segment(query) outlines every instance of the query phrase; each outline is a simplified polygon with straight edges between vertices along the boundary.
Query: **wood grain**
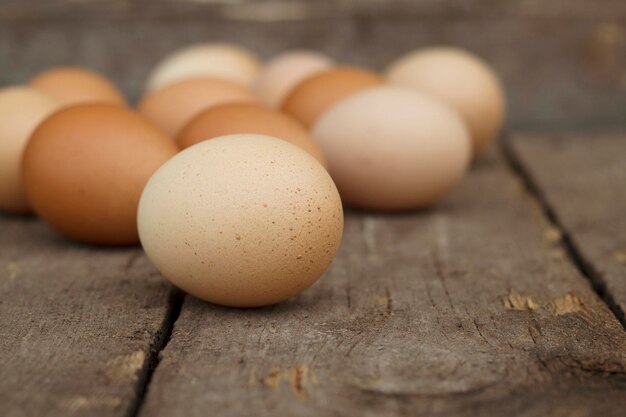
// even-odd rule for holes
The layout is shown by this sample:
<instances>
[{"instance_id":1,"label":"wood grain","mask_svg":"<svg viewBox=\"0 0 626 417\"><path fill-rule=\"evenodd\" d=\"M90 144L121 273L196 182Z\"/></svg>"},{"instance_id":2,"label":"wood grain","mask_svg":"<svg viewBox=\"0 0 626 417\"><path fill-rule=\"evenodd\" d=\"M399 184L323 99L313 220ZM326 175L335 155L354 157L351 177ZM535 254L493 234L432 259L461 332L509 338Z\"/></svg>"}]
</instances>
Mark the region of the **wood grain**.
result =
<instances>
[{"instance_id":1,"label":"wood grain","mask_svg":"<svg viewBox=\"0 0 626 417\"><path fill-rule=\"evenodd\" d=\"M544 134L519 134L514 136L510 144L511 151L526 175L567 235L593 279L597 279L601 291L605 292L610 302L614 303L618 314L623 322L626 306L626 132L596 133Z\"/></svg>"},{"instance_id":2,"label":"wood grain","mask_svg":"<svg viewBox=\"0 0 626 417\"><path fill-rule=\"evenodd\" d=\"M0 415L8 417L49 416L124 416L132 409L154 342L158 339L167 314L170 288L142 254L140 248L120 249L105 249L76 245L58 236L41 223L33 219L1 216L0 221Z\"/></svg>"},{"instance_id":3,"label":"wood grain","mask_svg":"<svg viewBox=\"0 0 626 417\"><path fill-rule=\"evenodd\" d=\"M541 415L619 416L626 405L626 337L620 324L569 261L540 209L493 153L479 162L458 190L435 210L392 216L350 212L347 216L345 236L339 256L323 280L290 302L264 309L236 310L215 307L188 296L150 387L141 416L212 416L335 415L391 416L408 415Z\"/></svg>"}]
</instances>

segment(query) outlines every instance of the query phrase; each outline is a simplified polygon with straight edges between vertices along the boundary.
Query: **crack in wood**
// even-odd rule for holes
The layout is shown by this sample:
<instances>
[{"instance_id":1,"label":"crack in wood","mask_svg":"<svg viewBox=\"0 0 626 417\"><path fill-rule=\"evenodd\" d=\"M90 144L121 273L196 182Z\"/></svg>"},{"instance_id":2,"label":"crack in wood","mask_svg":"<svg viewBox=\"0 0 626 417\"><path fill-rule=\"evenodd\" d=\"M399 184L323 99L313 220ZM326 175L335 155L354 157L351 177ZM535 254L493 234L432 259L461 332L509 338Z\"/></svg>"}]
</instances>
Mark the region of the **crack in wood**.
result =
<instances>
[{"instance_id":1,"label":"crack in wood","mask_svg":"<svg viewBox=\"0 0 626 417\"><path fill-rule=\"evenodd\" d=\"M168 309L164 318L160 329L155 334L147 356L144 360L140 370L135 388L136 394L128 412L127 417L137 417L140 413L148 392L153 375L160 362L160 355L167 345L171 338L175 324L180 314L186 294L177 288L172 287L168 303Z\"/></svg>"},{"instance_id":2,"label":"crack in wood","mask_svg":"<svg viewBox=\"0 0 626 417\"><path fill-rule=\"evenodd\" d=\"M613 296L607 289L607 287L600 273L595 270L576 246L567 231L561 223L554 209L551 207L535 179L530 172L524 165L510 143L510 139L506 138L500 142L500 149L511 171L522 180L528 192L532 196L542 209L543 214L554 228L560 232L560 244L570 261L577 269L590 283L594 291L598 296L607 306L626 330L626 320L625 315Z\"/></svg>"},{"instance_id":3,"label":"crack in wood","mask_svg":"<svg viewBox=\"0 0 626 417\"><path fill-rule=\"evenodd\" d=\"M479 326L476 318L472 318L472 321L477 331L480 336L485 342L488 345L492 347L494 347L493 346L485 336Z\"/></svg>"}]
</instances>

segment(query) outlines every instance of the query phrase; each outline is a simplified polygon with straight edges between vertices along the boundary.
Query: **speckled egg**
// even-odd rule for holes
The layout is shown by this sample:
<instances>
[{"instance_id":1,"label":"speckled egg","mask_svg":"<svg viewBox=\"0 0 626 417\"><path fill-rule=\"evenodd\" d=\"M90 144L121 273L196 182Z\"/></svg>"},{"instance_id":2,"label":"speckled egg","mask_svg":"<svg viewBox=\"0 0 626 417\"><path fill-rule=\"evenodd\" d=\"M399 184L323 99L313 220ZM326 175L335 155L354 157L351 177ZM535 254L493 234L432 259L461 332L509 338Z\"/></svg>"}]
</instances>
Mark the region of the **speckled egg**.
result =
<instances>
[{"instance_id":1,"label":"speckled egg","mask_svg":"<svg viewBox=\"0 0 626 417\"><path fill-rule=\"evenodd\" d=\"M239 134L220 137L191 146L168 161L151 177L141 197L138 213L138 225L141 242L148 256L167 279L192 295L215 304L238 307L252 307L273 304L294 296L314 283L330 265L340 244L343 228L343 215L341 201L334 183L326 171L315 158L296 146L274 137L248 134Z\"/></svg>"}]
</instances>

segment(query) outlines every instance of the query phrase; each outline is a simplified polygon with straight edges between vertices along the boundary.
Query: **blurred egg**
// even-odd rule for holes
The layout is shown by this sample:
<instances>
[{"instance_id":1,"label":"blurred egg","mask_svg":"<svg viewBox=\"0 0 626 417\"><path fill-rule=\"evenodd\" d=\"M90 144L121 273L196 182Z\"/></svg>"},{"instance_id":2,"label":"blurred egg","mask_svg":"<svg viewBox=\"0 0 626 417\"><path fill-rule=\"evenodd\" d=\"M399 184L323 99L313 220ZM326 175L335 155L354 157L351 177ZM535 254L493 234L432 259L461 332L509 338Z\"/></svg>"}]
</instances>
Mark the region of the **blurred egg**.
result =
<instances>
[{"instance_id":1,"label":"blurred egg","mask_svg":"<svg viewBox=\"0 0 626 417\"><path fill-rule=\"evenodd\" d=\"M285 140L305 150L315 157L320 163L325 164L325 160L319 147L312 139L302 124L282 113L255 104L243 103L233 103L211 108L198 115L185 126L177 138L177 143L182 150L204 140L226 135L241 133L251 133L272 136Z\"/></svg>"},{"instance_id":2,"label":"blurred egg","mask_svg":"<svg viewBox=\"0 0 626 417\"><path fill-rule=\"evenodd\" d=\"M459 112L467 124L473 141L473 150L475 154L484 151L500 132L503 126L505 115L505 100L503 88L495 72L477 56L461 49L446 47L419 50L402 57L390 65L387 71L387 77L392 83L415 88L430 94L446 102Z\"/></svg>"},{"instance_id":3,"label":"blurred egg","mask_svg":"<svg viewBox=\"0 0 626 417\"><path fill-rule=\"evenodd\" d=\"M21 175L21 162L24 149L32 133L42 120L59 108L61 104L59 100L44 93L29 87L16 86L0 89L0 210L16 213L29 213L31 210L23 190Z\"/></svg>"},{"instance_id":4,"label":"blurred egg","mask_svg":"<svg viewBox=\"0 0 626 417\"><path fill-rule=\"evenodd\" d=\"M139 112L169 135L175 137L187 123L202 111L218 105L234 102L257 102L258 100L254 94L245 87L228 81L208 78L194 78L175 83L149 93L140 102L138 108Z\"/></svg>"},{"instance_id":5,"label":"blurred egg","mask_svg":"<svg viewBox=\"0 0 626 417\"><path fill-rule=\"evenodd\" d=\"M329 171L334 179L345 202L359 208L391 211L421 208L437 202L460 181L467 169L471 156L471 143L467 129L459 115L451 108L427 95L415 91L388 86L382 86L363 91L344 99L324 113L312 129L312 135L321 147L328 161Z\"/></svg>"},{"instance_id":6,"label":"blurred egg","mask_svg":"<svg viewBox=\"0 0 626 417\"><path fill-rule=\"evenodd\" d=\"M249 51L238 46L224 43L203 43L186 47L171 54L161 61L149 75L147 86L147 90L154 90L175 82L191 78L208 77L222 79L248 86L255 80L260 69L260 64L256 57Z\"/></svg>"},{"instance_id":7,"label":"blurred egg","mask_svg":"<svg viewBox=\"0 0 626 417\"><path fill-rule=\"evenodd\" d=\"M212 303L237 307L253 307L277 303L297 294L317 281L332 261L339 246L343 228L342 205L334 183L324 168L308 153L289 143L269 136L240 134L225 136L202 142L184 150L166 163L151 177L141 197L138 214L138 224L141 241L147 255L165 277L188 293Z\"/></svg>"},{"instance_id":8,"label":"blurred egg","mask_svg":"<svg viewBox=\"0 0 626 417\"><path fill-rule=\"evenodd\" d=\"M67 107L56 112L43 121L33 134L25 150L22 170L25 190L35 212L54 228L68 237L84 242L100 244L130 244L139 241L136 223L137 207L142 190L149 178L159 166L176 153L177 149L172 140L135 113L119 106L95 103Z\"/></svg>"},{"instance_id":9,"label":"blurred egg","mask_svg":"<svg viewBox=\"0 0 626 417\"><path fill-rule=\"evenodd\" d=\"M72 67L58 67L42 72L29 81L29 85L37 89L57 98L67 105L94 102L98 102L114 104L126 106L126 101L123 95L114 84L101 75L95 72L84 68Z\"/></svg>"},{"instance_id":10,"label":"blurred egg","mask_svg":"<svg viewBox=\"0 0 626 417\"><path fill-rule=\"evenodd\" d=\"M324 111L337 102L359 91L382 84L384 80L373 72L363 69L351 67L338 67L319 73L307 78L292 89L282 104L282 110L296 118L309 128L315 121Z\"/></svg>"},{"instance_id":11,"label":"blurred egg","mask_svg":"<svg viewBox=\"0 0 626 417\"><path fill-rule=\"evenodd\" d=\"M294 87L305 79L315 74L328 69L334 65L334 61L329 57L325 55L314 51L300 50L295 50L282 53L267 62L261 71L254 85L254 90L266 104L272 107L279 107L283 100Z\"/></svg>"}]
</instances>

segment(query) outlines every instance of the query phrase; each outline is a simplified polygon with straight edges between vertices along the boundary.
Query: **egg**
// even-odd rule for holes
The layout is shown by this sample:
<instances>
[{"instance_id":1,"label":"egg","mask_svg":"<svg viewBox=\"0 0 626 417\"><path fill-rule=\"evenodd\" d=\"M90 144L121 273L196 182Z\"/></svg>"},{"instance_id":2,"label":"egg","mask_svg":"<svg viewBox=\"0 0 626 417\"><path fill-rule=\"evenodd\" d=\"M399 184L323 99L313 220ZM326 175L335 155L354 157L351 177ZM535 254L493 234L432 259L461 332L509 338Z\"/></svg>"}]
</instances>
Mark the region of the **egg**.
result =
<instances>
[{"instance_id":1,"label":"egg","mask_svg":"<svg viewBox=\"0 0 626 417\"><path fill-rule=\"evenodd\" d=\"M45 119L35 130L25 149L22 167L22 172L25 191L36 213L57 231L75 240L98 244L131 244L139 241L136 222L137 208L142 190L149 178L158 167L177 152L177 148L171 139L129 109L109 104L91 103L63 108Z\"/></svg>"},{"instance_id":2,"label":"egg","mask_svg":"<svg viewBox=\"0 0 626 417\"><path fill-rule=\"evenodd\" d=\"M21 175L21 165L22 155L31 134L41 121L61 106L60 101L44 93L29 87L21 86L0 89L0 210L15 213L29 213L31 209L23 189Z\"/></svg>"},{"instance_id":3,"label":"egg","mask_svg":"<svg viewBox=\"0 0 626 417\"><path fill-rule=\"evenodd\" d=\"M305 50L294 50L281 53L267 62L261 71L254 85L254 91L258 94L262 101L271 107L279 107L284 99L295 86L305 79L315 74L328 69L334 65L332 58L318 52Z\"/></svg>"},{"instance_id":4,"label":"egg","mask_svg":"<svg viewBox=\"0 0 626 417\"><path fill-rule=\"evenodd\" d=\"M473 152L477 154L483 152L502 130L505 116L505 97L502 85L494 71L477 56L461 49L446 47L439 47L420 50L409 54L392 63L386 71L386 75L390 82L400 85L412 87L432 95L448 103L460 113L468 126L473 142Z\"/></svg>"},{"instance_id":5,"label":"egg","mask_svg":"<svg viewBox=\"0 0 626 417\"><path fill-rule=\"evenodd\" d=\"M323 112L335 103L361 90L382 84L384 80L378 75L368 70L352 67L337 67L309 77L296 86L285 99L282 105L282 110L286 113L291 115L309 128Z\"/></svg>"},{"instance_id":6,"label":"egg","mask_svg":"<svg viewBox=\"0 0 626 417\"><path fill-rule=\"evenodd\" d=\"M261 66L256 57L249 51L239 46L223 43L202 43L189 46L175 52L168 56L156 66L149 76L147 84L147 90L154 90L175 82L191 78L208 77L222 79L248 86L255 80Z\"/></svg>"},{"instance_id":7,"label":"egg","mask_svg":"<svg viewBox=\"0 0 626 417\"><path fill-rule=\"evenodd\" d=\"M332 261L340 244L343 227L342 205L336 187L325 169L310 154L285 141L265 135L238 134L221 137L199 143L184 150L164 164L150 179L141 197L138 214L138 224L141 242L147 255L166 278L193 296L217 304L236 307L256 307L280 302L299 293L317 281Z\"/></svg>"},{"instance_id":8,"label":"egg","mask_svg":"<svg viewBox=\"0 0 626 417\"><path fill-rule=\"evenodd\" d=\"M236 102L258 102L256 96L248 89L240 85L227 81L209 78L194 78L175 83L149 93L139 102L138 109L140 113L170 136L175 137L186 124L202 111L221 104Z\"/></svg>"},{"instance_id":9,"label":"egg","mask_svg":"<svg viewBox=\"0 0 626 417\"><path fill-rule=\"evenodd\" d=\"M462 178L468 167L471 157L471 141L466 127L461 118L453 109L425 94L391 86L381 86L362 91L343 100L324 113L312 129L312 135L319 144L327 158L330 172L338 187L344 201L357 208L387 211L395 211L422 208L435 203L448 193Z\"/></svg>"},{"instance_id":10,"label":"egg","mask_svg":"<svg viewBox=\"0 0 626 417\"><path fill-rule=\"evenodd\" d=\"M30 86L57 98L65 104L68 105L92 102L98 102L114 104L125 106L126 101L123 95L114 84L101 75L95 72L84 68L72 67L58 67L40 73L29 81Z\"/></svg>"},{"instance_id":11,"label":"egg","mask_svg":"<svg viewBox=\"0 0 626 417\"><path fill-rule=\"evenodd\" d=\"M304 126L290 117L277 111L266 108L256 104L242 103L232 103L211 108L201 113L185 126L177 137L177 144L182 150L204 140L231 134L244 133L252 133L273 136L287 141L305 150L315 157L324 166L325 160L319 146L312 139Z\"/></svg>"}]
</instances>

